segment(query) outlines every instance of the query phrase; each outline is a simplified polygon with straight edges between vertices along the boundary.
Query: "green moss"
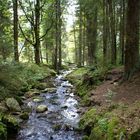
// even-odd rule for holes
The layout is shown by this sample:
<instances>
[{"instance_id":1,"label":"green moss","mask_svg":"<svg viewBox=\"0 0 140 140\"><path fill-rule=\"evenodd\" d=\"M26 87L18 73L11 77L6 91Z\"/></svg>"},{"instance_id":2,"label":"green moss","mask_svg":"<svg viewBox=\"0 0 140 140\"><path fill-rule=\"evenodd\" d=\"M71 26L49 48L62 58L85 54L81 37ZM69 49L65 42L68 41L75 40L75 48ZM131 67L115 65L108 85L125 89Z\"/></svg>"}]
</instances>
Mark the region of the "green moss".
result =
<instances>
[{"instance_id":1,"label":"green moss","mask_svg":"<svg viewBox=\"0 0 140 140\"><path fill-rule=\"evenodd\" d=\"M104 79L105 73L105 69L104 71L100 68L101 69L89 67L83 67L75 70L67 76L68 80L73 83L76 87L76 91L79 96L83 98L84 96L88 94L90 90L94 88L96 86L100 84Z\"/></svg>"},{"instance_id":2,"label":"green moss","mask_svg":"<svg viewBox=\"0 0 140 140\"><path fill-rule=\"evenodd\" d=\"M5 64L0 64L1 73L0 74L0 100L4 100L5 98L9 98L14 96L19 96L23 95L23 92L25 92L32 88L39 80L52 75L55 75L55 72L47 67L48 66L41 65L43 66L34 65L36 64L22 63L15 64L13 63Z\"/></svg>"},{"instance_id":3,"label":"green moss","mask_svg":"<svg viewBox=\"0 0 140 140\"><path fill-rule=\"evenodd\" d=\"M1 122L0 123L0 139L5 140L7 139L7 132L6 125Z\"/></svg>"},{"instance_id":4,"label":"green moss","mask_svg":"<svg viewBox=\"0 0 140 140\"><path fill-rule=\"evenodd\" d=\"M89 96L87 95L85 95L82 99L80 103L81 103L82 106L90 106L91 105L91 101Z\"/></svg>"},{"instance_id":5,"label":"green moss","mask_svg":"<svg viewBox=\"0 0 140 140\"><path fill-rule=\"evenodd\" d=\"M76 85L79 85L81 82L81 78L82 80L83 75L87 73L89 69L84 67L80 68L79 68L75 70L71 73L68 75L67 74L67 78L69 79L69 81Z\"/></svg>"},{"instance_id":6,"label":"green moss","mask_svg":"<svg viewBox=\"0 0 140 140\"><path fill-rule=\"evenodd\" d=\"M108 125L107 136L108 140L114 140L115 139L115 135L118 135L119 131L118 133L118 129L117 126L118 128L119 119L117 117L113 117L112 119L111 117L111 121L110 119Z\"/></svg>"},{"instance_id":7,"label":"green moss","mask_svg":"<svg viewBox=\"0 0 140 140\"><path fill-rule=\"evenodd\" d=\"M82 139L83 140L89 140L89 137L86 135L84 135Z\"/></svg>"},{"instance_id":8,"label":"green moss","mask_svg":"<svg viewBox=\"0 0 140 140\"><path fill-rule=\"evenodd\" d=\"M81 129L85 130L83 131L86 132L88 134L90 134L92 128L97 121L98 117L96 113L96 109L92 109L88 111L82 116L82 117L79 123L80 130Z\"/></svg>"},{"instance_id":9,"label":"green moss","mask_svg":"<svg viewBox=\"0 0 140 140\"><path fill-rule=\"evenodd\" d=\"M6 125L8 133L17 133L19 128L19 123L18 118L17 120L14 116L10 115L6 115L2 118L2 122Z\"/></svg>"},{"instance_id":10,"label":"green moss","mask_svg":"<svg viewBox=\"0 0 140 140\"><path fill-rule=\"evenodd\" d=\"M102 131L100 127L101 126L97 126L93 128L90 135L89 140L94 140L92 139L97 140L106 140L105 134L106 133Z\"/></svg>"},{"instance_id":11,"label":"green moss","mask_svg":"<svg viewBox=\"0 0 140 140\"><path fill-rule=\"evenodd\" d=\"M92 109L86 112L82 117L80 121L80 129L81 127L88 136L89 136L89 140L117 140L126 139L126 129L123 125L123 124L120 119L117 115L115 111L116 111L115 109L111 112L107 112L111 109L105 109L105 108L101 110ZM140 133L136 133L136 137L138 134ZM119 108L120 107L116 108L119 109Z\"/></svg>"},{"instance_id":12,"label":"green moss","mask_svg":"<svg viewBox=\"0 0 140 140\"><path fill-rule=\"evenodd\" d=\"M20 117L20 118L24 120L28 120L29 118L29 113L27 112L25 112L21 114Z\"/></svg>"}]
</instances>

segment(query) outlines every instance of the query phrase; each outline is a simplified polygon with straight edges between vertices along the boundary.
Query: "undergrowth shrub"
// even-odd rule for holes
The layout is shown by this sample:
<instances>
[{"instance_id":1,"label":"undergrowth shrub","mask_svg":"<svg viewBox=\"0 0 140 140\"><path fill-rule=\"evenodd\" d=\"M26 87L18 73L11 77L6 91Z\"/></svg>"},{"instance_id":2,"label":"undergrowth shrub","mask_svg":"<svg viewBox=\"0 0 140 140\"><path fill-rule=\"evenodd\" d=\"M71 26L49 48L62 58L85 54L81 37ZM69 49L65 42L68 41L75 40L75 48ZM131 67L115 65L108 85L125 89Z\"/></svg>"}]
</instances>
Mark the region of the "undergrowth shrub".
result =
<instances>
[{"instance_id":1,"label":"undergrowth shrub","mask_svg":"<svg viewBox=\"0 0 140 140\"><path fill-rule=\"evenodd\" d=\"M8 63L2 64L1 62L0 67L0 100L5 99L3 98L9 97L14 95L18 95L21 94L21 91L27 91L35 85L38 81L39 80L45 77L49 76L53 73L55 73L54 71L50 69L46 66L37 66L39 65L24 63L26 64L17 63L19 64L12 63Z\"/></svg>"}]
</instances>

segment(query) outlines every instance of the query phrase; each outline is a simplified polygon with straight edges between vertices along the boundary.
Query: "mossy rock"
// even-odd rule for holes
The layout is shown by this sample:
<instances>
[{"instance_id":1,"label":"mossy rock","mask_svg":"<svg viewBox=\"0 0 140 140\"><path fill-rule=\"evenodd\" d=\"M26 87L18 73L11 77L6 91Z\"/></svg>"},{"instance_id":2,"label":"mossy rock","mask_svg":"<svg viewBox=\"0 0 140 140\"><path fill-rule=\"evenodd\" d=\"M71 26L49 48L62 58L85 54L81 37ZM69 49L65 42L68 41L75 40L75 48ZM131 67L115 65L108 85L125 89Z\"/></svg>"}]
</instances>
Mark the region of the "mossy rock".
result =
<instances>
[{"instance_id":1,"label":"mossy rock","mask_svg":"<svg viewBox=\"0 0 140 140\"><path fill-rule=\"evenodd\" d=\"M37 105L36 112L39 113L43 113L48 110L47 106L45 105L39 105L38 107Z\"/></svg>"},{"instance_id":2,"label":"mossy rock","mask_svg":"<svg viewBox=\"0 0 140 140\"><path fill-rule=\"evenodd\" d=\"M21 114L20 117L22 120L28 120L29 118L29 113L27 112L25 112Z\"/></svg>"},{"instance_id":3,"label":"mossy rock","mask_svg":"<svg viewBox=\"0 0 140 140\"><path fill-rule=\"evenodd\" d=\"M6 125L1 122L0 123L0 139L3 140L7 140L7 130Z\"/></svg>"},{"instance_id":4,"label":"mossy rock","mask_svg":"<svg viewBox=\"0 0 140 140\"><path fill-rule=\"evenodd\" d=\"M96 109L91 109L85 113L80 120L79 125L81 129L84 129L88 127L89 125L90 129L96 121L96 116L97 118L96 113Z\"/></svg>"},{"instance_id":5,"label":"mossy rock","mask_svg":"<svg viewBox=\"0 0 140 140\"><path fill-rule=\"evenodd\" d=\"M57 88L47 88L41 92L46 93L48 92L51 93L55 93L57 90Z\"/></svg>"},{"instance_id":6,"label":"mossy rock","mask_svg":"<svg viewBox=\"0 0 140 140\"><path fill-rule=\"evenodd\" d=\"M45 90L43 89L54 87L54 84L50 81L45 82L37 83L35 86L36 89L41 90Z\"/></svg>"},{"instance_id":7,"label":"mossy rock","mask_svg":"<svg viewBox=\"0 0 140 140\"><path fill-rule=\"evenodd\" d=\"M89 140L89 138L86 134L85 136L83 136L82 140Z\"/></svg>"},{"instance_id":8,"label":"mossy rock","mask_svg":"<svg viewBox=\"0 0 140 140\"><path fill-rule=\"evenodd\" d=\"M2 122L6 125L7 129L7 132L11 134L13 133L17 133L19 128L19 120L13 116L11 115L5 115L4 117L3 115Z\"/></svg>"},{"instance_id":9,"label":"mossy rock","mask_svg":"<svg viewBox=\"0 0 140 140\"><path fill-rule=\"evenodd\" d=\"M40 95L40 92L38 90L34 89L35 90L31 90L25 93L25 97L28 98L34 97L35 96Z\"/></svg>"},{"instance_id":10,"label":"mossy rock","mask_svg":"<svg viewBox=\"0 0 140 140\"><path fill-rule=\"evenodd\" d=\"M38 103L40 103L44 101L43 97L34 97L33 100L33 102Z\"/></svg>"},{"instance_id":11,"label":"mossy rock","mask_svg":"<svg viewBox=\"0 0 140 140\"><path fill-rule=\"evenodd\" d=\"M10 111L15 111L20 112L21 110L21 108L19 104L15 98L7 98L6 100L6 104Z\"/></svg>"},{"instance_id":12,"label":"mossy rock","mask_svg":"<svg viewBox=\"0 0 140 140\"><path fill-rule=\"evenodd\" d=\"M47 83L38 83L35 85L36 89L41 90L45 90L43 89L47 88Z\"/></svg>"}]
</instances>

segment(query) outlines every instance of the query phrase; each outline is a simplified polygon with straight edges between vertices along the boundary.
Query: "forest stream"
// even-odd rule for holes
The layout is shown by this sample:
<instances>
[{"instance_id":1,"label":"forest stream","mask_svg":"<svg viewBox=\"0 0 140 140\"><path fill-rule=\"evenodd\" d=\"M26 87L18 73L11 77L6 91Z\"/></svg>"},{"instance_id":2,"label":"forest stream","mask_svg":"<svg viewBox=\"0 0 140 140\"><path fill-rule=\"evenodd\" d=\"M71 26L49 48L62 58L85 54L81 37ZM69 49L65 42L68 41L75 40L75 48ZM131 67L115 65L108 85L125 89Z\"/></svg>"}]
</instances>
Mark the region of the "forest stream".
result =
<instances>
[{"instance_id":1,"label":"forest stream","mask_svg":"<svg viewBox=\"0 0 140 140\"><path fill-rule=\"evenodd\" d=\"M39 103L36 103L32 101L26 101L26 104L32 108L32 111L27 122L24 123L20 130L18 135L17 140L78 140L82 139L82 138L81 134L74 130L78 127L78 124L80 117L78 113L78 102L73 92L73 85L70 84L69 81L65 80L65 76L71 71L66 71L64 72L63 72L55 78L54 83L55 88L57 89L52 92L48 92L40 94L40 97L43 98L43 101ZM44 105L47 106L48 110L46 112L42 113L37 113L36 111L36 107L40 105Z\"/></svg>"}]
</instances>

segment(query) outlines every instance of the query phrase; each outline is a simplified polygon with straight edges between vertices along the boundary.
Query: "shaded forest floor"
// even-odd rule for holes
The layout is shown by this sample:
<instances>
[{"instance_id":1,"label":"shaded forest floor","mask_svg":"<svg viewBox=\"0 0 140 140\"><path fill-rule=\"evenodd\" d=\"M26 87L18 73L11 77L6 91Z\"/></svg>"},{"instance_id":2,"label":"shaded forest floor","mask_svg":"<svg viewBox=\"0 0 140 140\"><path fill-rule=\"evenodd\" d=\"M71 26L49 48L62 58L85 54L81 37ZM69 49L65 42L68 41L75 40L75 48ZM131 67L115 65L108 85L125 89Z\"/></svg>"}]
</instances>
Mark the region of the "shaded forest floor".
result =
<instances>
[{"instance_id":1,"label":"shaded forest floor","mask_svg":"<svg viewBox=\"0 0 140 140\"><path fill-rule=\"evenodd\" d=\"M135 74L135 75L132 79L128 81L123 81L122 83L123 72L123 68L117 68L108 72L105 79L107 79L100 85L96 87L98 88L91 90L92 100L96 101L94 102L99 102L103 105L106 104L106 97L109 90L110 90L115 94L113 95L112 96L112 102L117 103L123 103L130 104L136 101L139 101L140 99L140 73Z\"/></svg>"},{"instance_id":2,"label":"shaded forest floor","mask_svg":"<svg viewBox=\"0 0 140 140\"><path fill-rule=\"evenodd\" d=\"M69 75L68 74L68 78L76 87L76 92L81 98L81 114L82 116L79 124L81 129L85 132L84 140L100 140L98 139L105 140L115 140L113 139L122 140L140 140L140 77L140 73L137 73L131 80L127 81L123 81L123 67L119 67L108 71L109 70L100 69L94 70L90 68L81 68L76 70Z\"/></svg>"}]
</instances>

